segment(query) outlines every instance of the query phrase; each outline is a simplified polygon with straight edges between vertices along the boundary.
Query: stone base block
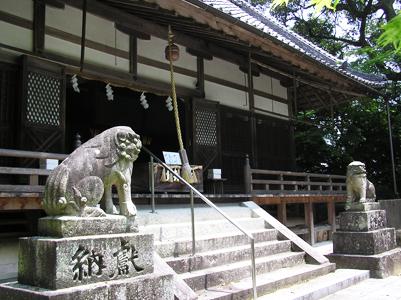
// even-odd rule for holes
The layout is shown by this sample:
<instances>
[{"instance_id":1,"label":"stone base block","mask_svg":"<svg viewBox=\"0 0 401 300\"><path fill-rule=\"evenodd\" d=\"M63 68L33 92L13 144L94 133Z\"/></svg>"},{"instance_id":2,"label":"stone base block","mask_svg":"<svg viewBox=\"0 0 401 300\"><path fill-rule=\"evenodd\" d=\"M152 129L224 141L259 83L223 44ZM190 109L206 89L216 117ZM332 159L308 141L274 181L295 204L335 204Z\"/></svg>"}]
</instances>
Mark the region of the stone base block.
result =
<instances>
[{"instance_id":1,"label":"stone base block","mask_svg":"<svg viewBox=\"0 0 401 300\"><path fill-rule=\"evenodd\" d=\"M132 232L137 232L137 227L135 231L135 217L131 219L120 215L108 215L105 217L83 217L67 216L45 217L38 220L38 232L40 236L61 237L65 237L82 236L93 235L114 234Z\"/></svg>"},{"instance_id":2,"label":"stone base block","mask_svg":"<svg viewBox=\"0 0 401 300\"><path fill-rule=\"evenodd\" d=\"M141 300L145 299L150 300L169 300L174 299L174 295L172 282L173 278L173 274L148 274L139 277L127 279L90 284L81 286L62 289L56 291L32 287L14 282L12 283L0 284L0 299L5 300L72 300L89 300Z\"/></svg>"},{"instance_id":3,"label":"stone base block","mask_svg":"<svg viewBox=\"0 0 401 300\"><path fill-rule=\"evenodd\" d=\"M340 218L339 222L341 231L368 231L380 229L385 228L387 223L386 220L386 214L384 210L372 210L368 211L349 211L340 213Z\"/></svg>"},{"instance_id":4,"label":"stone base block","mask_svg":"<svg viewBox=\"0 0 401 300\"><path fill-rule=\"evenodd\" d=\"M347 211L364 211L377 210L381 209L380 204L381 203L375 202L367 202L361 203L357 202L359 203L352 203L350 207Z\"/></svg>"},{"instance_id":5,"label":"stone base block","mask_svg":"<svg viewBox=\"0 0 401 300\"><path fill-rule=\"evenodd\" d=\"M101 235L65 238L50 238L42 237L20 238L20 245L18 275L18 283L49 289L58 289L104 281L117 280L142 275L153 272L153 234L126 234Z\"/></svg>"},{"instance_id":6,"label":"stone base block","mask_svg":"<svg viewBox=\"0 0 401 300\"><path fill-rule=\"evenodd\" d=\"M374 278L384 278L390 276L397 275L401 275L401 248L396 248L377 255L362 255L340 254L331 254L327 255L330 262L335 263L337 268L355 269L361 269L370 270L370 276Z\"/></svg>"},{"instance_id":7,"label":"stone base block","mask_svg":"<svg viewBox=\"0 0 401 300\"><path fill-rule=\"evenodd\" d=\"M370 255L379 254L393 249L396 247L395 234L395 228L387 228L366 232L354 232L338 231L333 234L333 252L339 254L355 254Z\"/></svg>"}]
</instances>

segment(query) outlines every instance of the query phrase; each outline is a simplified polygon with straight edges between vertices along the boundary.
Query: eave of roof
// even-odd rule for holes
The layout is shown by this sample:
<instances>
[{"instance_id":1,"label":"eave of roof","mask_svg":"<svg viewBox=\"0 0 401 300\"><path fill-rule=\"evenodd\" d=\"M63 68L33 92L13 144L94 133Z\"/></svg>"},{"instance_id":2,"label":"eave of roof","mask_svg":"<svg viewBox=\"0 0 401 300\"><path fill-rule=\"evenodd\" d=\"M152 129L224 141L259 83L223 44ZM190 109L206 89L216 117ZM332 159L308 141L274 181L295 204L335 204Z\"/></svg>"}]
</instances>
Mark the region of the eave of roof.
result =
<instances>
[{"instance_id":1,"label":"eave of roof","mask_svg":"<svg viewBox=\"0 0 401 300\"><path fill-rule=\"evenodd\" d=\"M352 69L347 66L346 62L338 59L330 54L294 32L286 28L281 24L276 21L273 17L263 14L244 0L186 0L186 1L203 8L208 7L210 12L216 13L220 12L219 17L230 17L236 20L235 24L240 25L249 31L249 27L257 29L253 31L262 36L271 39L285 47L297 52L318 63L352 80L369 88L380 88L386 85L387 81L384 76L364 73Z\"/></svg>"}]
</instances>

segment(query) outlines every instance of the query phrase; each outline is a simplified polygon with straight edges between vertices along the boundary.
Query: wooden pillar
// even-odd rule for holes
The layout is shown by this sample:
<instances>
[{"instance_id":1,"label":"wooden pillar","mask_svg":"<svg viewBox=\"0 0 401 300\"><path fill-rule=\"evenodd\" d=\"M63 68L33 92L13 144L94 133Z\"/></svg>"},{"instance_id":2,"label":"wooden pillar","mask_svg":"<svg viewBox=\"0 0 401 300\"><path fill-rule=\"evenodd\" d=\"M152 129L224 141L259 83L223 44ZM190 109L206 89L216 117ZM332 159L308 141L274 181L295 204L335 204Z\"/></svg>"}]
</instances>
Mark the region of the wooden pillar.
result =
<instances>
[{"instance_id":1,"label":"wooden pillar","mask_svg":"<svg viewBox=\"0 0 401 300\"><path fill-rule=\"evenodd\" d=\"M333 198L328 200L327 204L328 222L331 226L331 237L330 237L332 240L332 235L336 230L336 224L335 205L335 201L334 196Z\"/></svg>"},{"instance_id":2,"label":"wooden pillar","mask_svg":"<svg viewBox=\"0 0 401 300\"><path fill-rule=\"evenodd\" d=\"M84 67L85 54L86 40L86 27L87 7L87 0L83 0L82 5L82 23L81 42L81 46L80 65L80 72L82 72Z\"/></svg>"},{"instance_id":3,"label":"wooden pillar","mask_svg":"<svg viewBox=\"0 0 401 300\"><path fill-rule=\"evenodd\" d=\"M137 54L137 39L135 36L131 35L129 37L129 71L133 78L134 79L136 80L138 76L137 65L138 67Z\"/></svg>"},{"instance_id":4,"label":"wooden pillar","mask_svg":"<svg viewBox=\"0 0 401 300\"><path fill-rule=\"evenodd\" d=\"M244 187L245 193L250 194L252 191L252 177L250 164L249 160L249 156L247 153L245 157L244 172Z\"/></svg>"},{"instance_id":5,"label":"wooden pillar","mask_svg":"<svg viewBox=\"0 0 401 300\"><path fill-rule=\"evenodd\" d=\"M285 200L281 200L283 201L277 206L278 212L278 220L285 225L287 224L286 204Z\"/></svg>"},{"instance_id":6,"label":"wooden pillar","mask_svg":"<svg viewBox=\"0 0 401 300\"><path fill-rule=\"evenodd\" d=\"M205 81L204 66L204 62L203 57L199 56L197 56L197 88L203 97L205 97Z\"/></svg>"},{"instance_id":7,"label":"wooden pillar","mask_svg":"<svg viewBox=\"0 0 401 300\"><path fill-rule=\"evenodd\" d=\"M33 50L35 54L42 54L44 50L45 42L45 22L46 6L44 2L39 0L35 0L34 3L34 7L33 30Z\"/></svg>"},{"instance_id":8,"label":"wooden pillar","mask_svg":"<svg viewBox=\"0 0 401 300\"><path fill-rule=\"evenodd\" d=\"M305 224L307 225L308 229L310 243L312 246L315 242L315 235L314 224L313 207L313 203L310 201L304 204L305 218Z\"/></svg>"},{"instance_id":9,"label":"wooden pillar","mask_svg":"<svg viewBox=\"0 0 401 300\"><path fill-rule=\"evenodd\" d=\"M293 103L288 105L293 105L293 111L292 111L294 116L296 117L297 113L298 115L297 98L297 92L298 82L294 73L293 82Z\"/></svg>"},{"instance_id":10,"label":"wooden pillar","mask_svg":"<svg viewBox=\"0 0 401 300\"><path fill-rule=\"evenodd\" d=\"M256 124L256 120L254 112L255 107L254 104L254 92L253 81L252 60L251 51L249 51L248 56L248 68L247 66L248 72L247 74L248 92L249 108L251 113L250 118L251 124L250 122L251 128L251 142L252 158L251 156L253 166L254 168L258 168L257 152L257 145Z\"/></svg>"}]
</instances>

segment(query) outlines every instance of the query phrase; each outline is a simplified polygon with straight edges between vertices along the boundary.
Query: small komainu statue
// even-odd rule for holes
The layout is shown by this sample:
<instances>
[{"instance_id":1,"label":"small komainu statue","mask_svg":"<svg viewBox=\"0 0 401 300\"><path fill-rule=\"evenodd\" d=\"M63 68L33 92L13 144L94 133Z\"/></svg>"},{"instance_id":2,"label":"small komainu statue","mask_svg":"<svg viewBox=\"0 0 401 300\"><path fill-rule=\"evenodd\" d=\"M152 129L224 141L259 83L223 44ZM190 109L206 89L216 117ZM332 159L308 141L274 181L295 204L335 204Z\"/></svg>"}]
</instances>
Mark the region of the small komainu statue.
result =
<instances>
[{"instance_id":1,"label":"small komainu statue","mask_svg":"<svg viewBox=\"0 0 401 300\"><path fill-rule=\"evenodd\" d=\"M46 182L44 197L42 205L47 214L53 216L63 216L101 217L113 212L112 191L112 185L116 186L118 193L120 210L120 214L131 217L136 215L136 208L131 199L131 179L133 163L138 157L142 145L139 136L130 127L119 126L107 130L91 139L79 147L66 159L52 171ZM98 206L100 202L105 209L106 213Z\"/></svg>"},{"instance_id":2,"label":"small komainu statue","mask_svg":"<svg viewBox=\"0 0 401 300\"><path fill-rule=\"evenodd\" d=\"M356 202L360 203L369 202L374 202L376 198L375 189L374 185L367 179L365 164L359 161L354 161L348 165L347 170L346 184L347 194L347 200L345 208L346 210L350 208L352 203Z\"/></svg>"}]
</instances>

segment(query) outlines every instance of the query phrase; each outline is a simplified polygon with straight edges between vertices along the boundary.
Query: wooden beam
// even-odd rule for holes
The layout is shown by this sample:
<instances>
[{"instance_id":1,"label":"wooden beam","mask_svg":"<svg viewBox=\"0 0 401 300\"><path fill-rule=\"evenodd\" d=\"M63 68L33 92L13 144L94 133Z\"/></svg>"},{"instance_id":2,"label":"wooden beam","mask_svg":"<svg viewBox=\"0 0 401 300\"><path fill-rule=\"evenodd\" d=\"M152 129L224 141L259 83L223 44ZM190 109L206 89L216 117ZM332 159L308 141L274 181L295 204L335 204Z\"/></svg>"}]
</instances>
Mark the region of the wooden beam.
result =
<instances>
[{"instance_id":1,"label":"wooden beam","mask_svg":"<svg viewBox=\"0 0 401 300\"><path fill-rule=\"evenodd\" d=\"M157 24L139 17L99 2L95 0L87 0L87 10L91 13L107 19L114 22L123 23L126 29L151 35L163 39L167 39L168 28ZM194 49L204 54L202 56L208 56L213 55L239 65L243 65L247 64L247 59L243 56L236 54L233 52L213 44L206 44L203 40L181 33L178 27L176 31L173 26L174 41L178 44ZM64 0L67 4L75 7L81 9L83 0Z\"/></svg>"},{"instance_id":2,"label":"wooden beam","mask_svg":"<svg viewBox=\"0 0 401 300\"><path fill-rule=\"evenodd\" d=\"M43 2L47 5L55 8L64 9L65 7L65 3L61 0L40 0Z\"/></svg>"},{"instance_id":3,"label":"wooden beam","mask_svg":"<svg viewBox=\"0 0 401 300\"><path fill-rule=\"evenodd\" d=\"M41 197L37 196L27 196L23 197L19 196L16 196L12 197L0 197L0 211L9 210L23 210L42 209L41 204Z\"/></svg>"},{"instance_id":4,"label":"wooden beam","mask_svg":"<svg viewBox=\"0 0 401 300\"><path fill-rule=\"evenodd\" d=\"M345 87L341 88L332 87L331 85L327 84L320 83L305 79L289 73L285 72L261 62L254 60L253 61L254 63L260 66L268 69L282 75L291 78L297 77L297 81L325 91L331 91L354 96L365 96L365 94L345 90Z\"/></svg>"},{"instance_id":5,"label":"wooden beam","mask_svg":"<svg viewBox=\"0 0 401 300\"><path fill-rule=\"evenodd\" d=\"M327 110L327 103L325 103L323 99L321 97L317 92L314 92L315 97L317 98L324 108L325 107Z\"/></svg>"},{"instance_id":6,"label":"wooden beam","mask_svg":"<svg viewBox=\"0 0 401 300\"><path fill-rule=\"evenodd\" d=\"M135 30L124 25L116 22L115 24L115 28L120 31L135 37L142 40L150 40L151 38L152 37L148 34Z\"/></svg>"},{"instance_id":7,"label":"wooden beam","mask_svg":"<svg viewBox=\"0 0 401 300\"><path fill-rule=\"evenodd\" d=\"M260 76L260 72L259 68L256 64L252 64L251 71L253 76L257 77ZM248 65L239 66L239 68L242 72L246 73L250 72L248 71L249 69L249 65L247 64Z\"/></svg>"},{"instance_id":8,"label":"wooden beam","mask_svg":"<svg viewBox=\"0 0 401 300\"><path fill-rule=\"evenodd\" d=\"M46 7L45 3L39 0L35 0L34 2L34 6L33 29L33 49L34 53L40 54L44 51L45 35L45 21Z\"/></svg>"},{"instance_id":9,"label":"wooden beam","mask_svg":"<svg viewBox=\"0 0 401 300\"><path fill-rule=\"evenodd\" d=\"M82 1L87 1L87 10L91 13L107 19L113 22L117 22L120 24L124 24L125 29L150 35L166 40L168 35L168 30L167 26L162 26L155 23L123 11L123 10L112 7L95 0L65 0L66 3L77 8L81 9L82 5ZM205 44L202 40L191 37L174 30L173 27L174 41L177 43L186 46L190 46L197 49L205 49L204 52L208 53Z\"/></svg>"},{"instance_id":10,"label":"wooden beam","mask_svg":"<svg viewBox=\"0 0 401 300\"><path fill-rule=\"evenodd\" d=\"M210 53L206 53L198 49L190 48L192 47L187 47L186 50L186 52L194 56L198 57L202 57L204 59L208 60L212 60L213 58L213 57Z\"/></svg>"},{"instance_id":11,"label":"wooden beam","mask_svg":"<svg viewBox=\"0 0 401 300\"><path fill-rule=\"evenodd\" d=\"M107 81L112 85L124 87L133 89L139 91L146 91L161 95L167 95L170 93L171 87L169 83L160 82L151 79L147 79L137 78L134 82L130 73L118 71L93 65L86 63L85 65L85 69L82 73L76 67L72 66L66 66L66 72L69 74L77 74L82 77L88 79L92 80ZM200 97L200 94L198 90L178 86L176 87L178 96L183 97L187 96L190 97Z\"/></svg>"}]
</instances>

